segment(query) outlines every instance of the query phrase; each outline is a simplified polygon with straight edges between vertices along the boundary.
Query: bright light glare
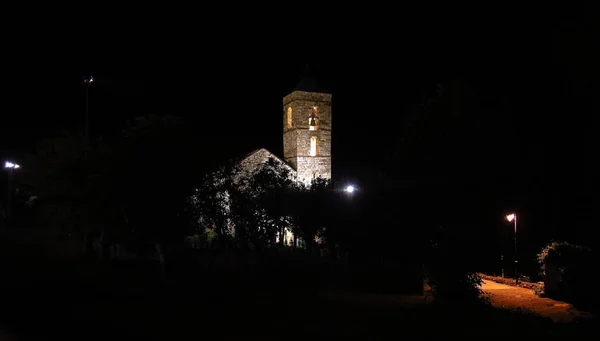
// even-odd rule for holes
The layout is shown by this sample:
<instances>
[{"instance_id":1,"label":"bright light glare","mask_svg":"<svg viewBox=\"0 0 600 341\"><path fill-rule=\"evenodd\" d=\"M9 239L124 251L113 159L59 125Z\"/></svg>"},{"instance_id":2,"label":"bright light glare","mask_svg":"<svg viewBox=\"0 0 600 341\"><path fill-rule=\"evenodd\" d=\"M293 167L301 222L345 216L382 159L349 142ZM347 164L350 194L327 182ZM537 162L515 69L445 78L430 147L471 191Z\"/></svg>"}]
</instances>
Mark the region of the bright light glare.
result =
<instances>
[{"instance_id":1,"label":"bright light glare","mask_svg":"<svg viewBox=\"0 0 600 341\"><path fill-rule=\"evenodd\" d=\"M516 215L513 213L508 215L507 214L506 219L510 222L514 221L512 220L515 219Z\"/></svg>"},{"instance_id":2,"label":"bright light glare","mask_svg":"<svg viewBox=\"0 0 600 341\"><path fill-rule=\"evenodd\" d=\"M5 164L4 168L12 169L16 169L20 168L20 165L13 163L9 161L6 161Z\"/></svg>"},{"instance_id":3,"label":"bright light glare","mask_svg":"<svg viewBox=\"0 0 600 341\"><path fill-rule=\"evenodd\" d=\"M355 187L351 185L348 185L345 189L346 192L349 193L353 193L355 191Z\"/></svg>"}]
</instances>

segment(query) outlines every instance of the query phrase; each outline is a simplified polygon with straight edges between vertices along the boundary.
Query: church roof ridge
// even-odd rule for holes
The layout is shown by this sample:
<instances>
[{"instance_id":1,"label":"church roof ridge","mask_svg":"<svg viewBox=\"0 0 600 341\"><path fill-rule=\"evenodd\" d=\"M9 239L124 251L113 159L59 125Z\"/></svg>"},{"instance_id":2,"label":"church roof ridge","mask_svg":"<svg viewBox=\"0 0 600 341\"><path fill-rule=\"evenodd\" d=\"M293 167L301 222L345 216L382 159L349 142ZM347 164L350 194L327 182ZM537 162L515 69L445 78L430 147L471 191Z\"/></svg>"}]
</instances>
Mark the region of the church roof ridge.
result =
<instances>
[{"instance_id":1,"label":"church roof ridge","mask_svg":"<svg viewBox=\"0 0 600 341\"><path fill-rule=\"evenodd\" d=\"M235 163L239 163L257 153L261 151L264 151L279 161L287 166L292 168L293 169L288 163L267 149L263 147L264 148L259 148L247 153L240 157L235 161Z\"/></svg>"}]
</instances>

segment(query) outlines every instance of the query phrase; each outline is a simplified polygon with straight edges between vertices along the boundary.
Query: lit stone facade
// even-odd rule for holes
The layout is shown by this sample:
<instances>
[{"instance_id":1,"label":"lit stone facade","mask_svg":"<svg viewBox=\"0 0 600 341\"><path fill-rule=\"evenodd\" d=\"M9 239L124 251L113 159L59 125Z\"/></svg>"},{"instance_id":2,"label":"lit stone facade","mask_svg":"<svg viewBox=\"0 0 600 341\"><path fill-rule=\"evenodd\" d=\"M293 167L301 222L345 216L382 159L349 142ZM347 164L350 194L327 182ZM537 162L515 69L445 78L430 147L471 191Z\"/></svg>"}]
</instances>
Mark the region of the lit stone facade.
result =
<instances>
[{"instance_id":1,"label":"lit stone facade","mask_svg":"<svg viewBox=\"0 0 600 341\"><path fill-rule=\"evenodd\" d=\"M290 169L290 176L295 180L296 174L294 169L289 165L267 150L267 149L262 148L252 152L248 154L240 160L237 164L238 168L238 172L233 176L233 182L237 184L242 178L247 177L251 177L260 169L260 165L265 163L271 158L278 164L285 168Z\"/></svg>"},{"instance_id":2,"label":"lit stone facade","mask_svg":"<svg viewBox=\"0 0 600 341\"><path fill-rule=\"evenodd\" d=\"M331 180L331 94L318 92L294 91L283 98L283 126L284 160L296 170L298 180L308 184L314 178L319 177Z\"/></svg>"},{"instance_id":3,"label":"lit stone facade","mask_svg":"<svg viewBox=\"0 0 600 341\"><path fill-rule=\"evenodd\" d=\"M271 157L286 167L289 167L295 179L309 185L312 179L319 177L330 180L332 176L331 165L331 94L323 92L297 90L296 89L283 98L283 134L284 150L283 161L266 149L259 149L244 156L238 163L240 171L235 177L235 183L242 176L251 176L259 168L260 164L265 162Z\"/></svg>"},{"instance_id":4,"label":"lit stone facade","mask_svg":"<svg viewBox=\"0 0 600 341\"><path fill-rule=\"evenodd\" d=\"M281 166L288 169L292 179L308 185L312 179L319 177L326 179L331 179L331 93L295 90L283 98L283 121L284 161L264 148L256 150L242 157L235 162L236 172L232 179L234 184L240 186L244 178L249 178L255 175L262 165L272 159ZM282 237L285 245L290 245L294 239L296 246L302 246L303 242L300 237L295 238L289 228L285 228L284 232L277 236L277 243ZM230 198L228 193L223 193L221 197L228 213L230 205ZM229 231L234 235L236 230L233 221L228 220Z\"/></svg>"}]
</instances>

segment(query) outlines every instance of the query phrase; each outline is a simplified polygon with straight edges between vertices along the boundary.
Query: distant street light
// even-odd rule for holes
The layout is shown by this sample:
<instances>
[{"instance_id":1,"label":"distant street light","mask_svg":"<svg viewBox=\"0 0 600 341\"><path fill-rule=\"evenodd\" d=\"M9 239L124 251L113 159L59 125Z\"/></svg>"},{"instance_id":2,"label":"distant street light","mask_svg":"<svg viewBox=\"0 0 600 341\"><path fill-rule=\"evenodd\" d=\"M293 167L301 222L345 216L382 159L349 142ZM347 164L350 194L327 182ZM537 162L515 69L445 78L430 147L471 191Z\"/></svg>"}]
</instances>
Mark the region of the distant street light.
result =
<instances>
[{"instance_id":1,"label":"distant street light","mask_svg":"<svg viewBox=\"0 0 600 341\"><path fill-rule=\"evenodd\" d=\"M349 185L345 187L344 191L350 194L352 194L356 189L353 185Z\"/></svg>"},{"instance_id":2,"label":"distant street light","mask_svg":"<svg viewBox=\"0 0 600 341\"><path fill-rule=\"evenodd\" d=\"M520 283L519 282L518 269L517 247L517 217L516 213L512 213L508 215L507 214L506 218L509 222L513 222L514 220L514 246L515 258L514 262L515 270L515 275L514 273L516 284Z\"/></svg>"},{"instance_id":3,"label":"distant street light","mask_svg":"<svg viewBox=\"0 0 600 341\"><path fill-rule=\"evenodd\" d=\"M8 169L16 169L20 168L20 165L7 161L5 163L5 168Z\"/></svg>"},{"instance_id":4,"label":"distant street light","mask_svg":"<svg viewBox=\"0 0 600 341\"><path fill-rule=\"evenodd\" d=\"M20 168L20 165L9 161L6 161L4 167L7 171L7 180L8 178L7 185L7 193L6 214L7 218L10 218L11 214L12 189L12 185L13 171Z\"/></svg>"}]
</instances>

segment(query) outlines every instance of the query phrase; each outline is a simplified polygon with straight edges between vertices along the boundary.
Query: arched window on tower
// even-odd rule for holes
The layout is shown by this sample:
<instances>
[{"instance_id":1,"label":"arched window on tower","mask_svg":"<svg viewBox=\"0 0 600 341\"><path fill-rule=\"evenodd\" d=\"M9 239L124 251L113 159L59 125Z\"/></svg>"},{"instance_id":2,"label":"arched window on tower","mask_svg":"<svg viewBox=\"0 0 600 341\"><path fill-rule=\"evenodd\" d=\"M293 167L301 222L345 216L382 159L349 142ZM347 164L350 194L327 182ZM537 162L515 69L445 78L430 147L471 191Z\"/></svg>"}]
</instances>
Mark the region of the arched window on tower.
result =
<instances>
[{"instance_id":1,"label":"arched window on tower","mask_svg":"<svg viewBox=\"0 0 600 341\"><path fill-rule=\"evenodd\" d=\"M314 106L310 108L308 121L309 123L309 130L314 131L318 129L319 118L318 111L318 107Z\"/></svg>"},{"instance_id":2,"label":"arched window on tower","mask_svg":"<svg viewBox=\"0 0 600 341\"><path fill-rule=\"evenodd\" d=\"M310 140L310 156L317 156L318 152L318 141L316 136L312 136Z\"/></svg>"},{"instance_id":3,"label":"arched window on tower","mask_svg":"<svg viewBox=\"0 0 600 341\"><path fill-rule=\"evenodd\" d=\"M288 128L292 128L293 127L293 123L292 108L290 107L288 107L287 112L287 122Z\"/></svg>"}]
</instances>

